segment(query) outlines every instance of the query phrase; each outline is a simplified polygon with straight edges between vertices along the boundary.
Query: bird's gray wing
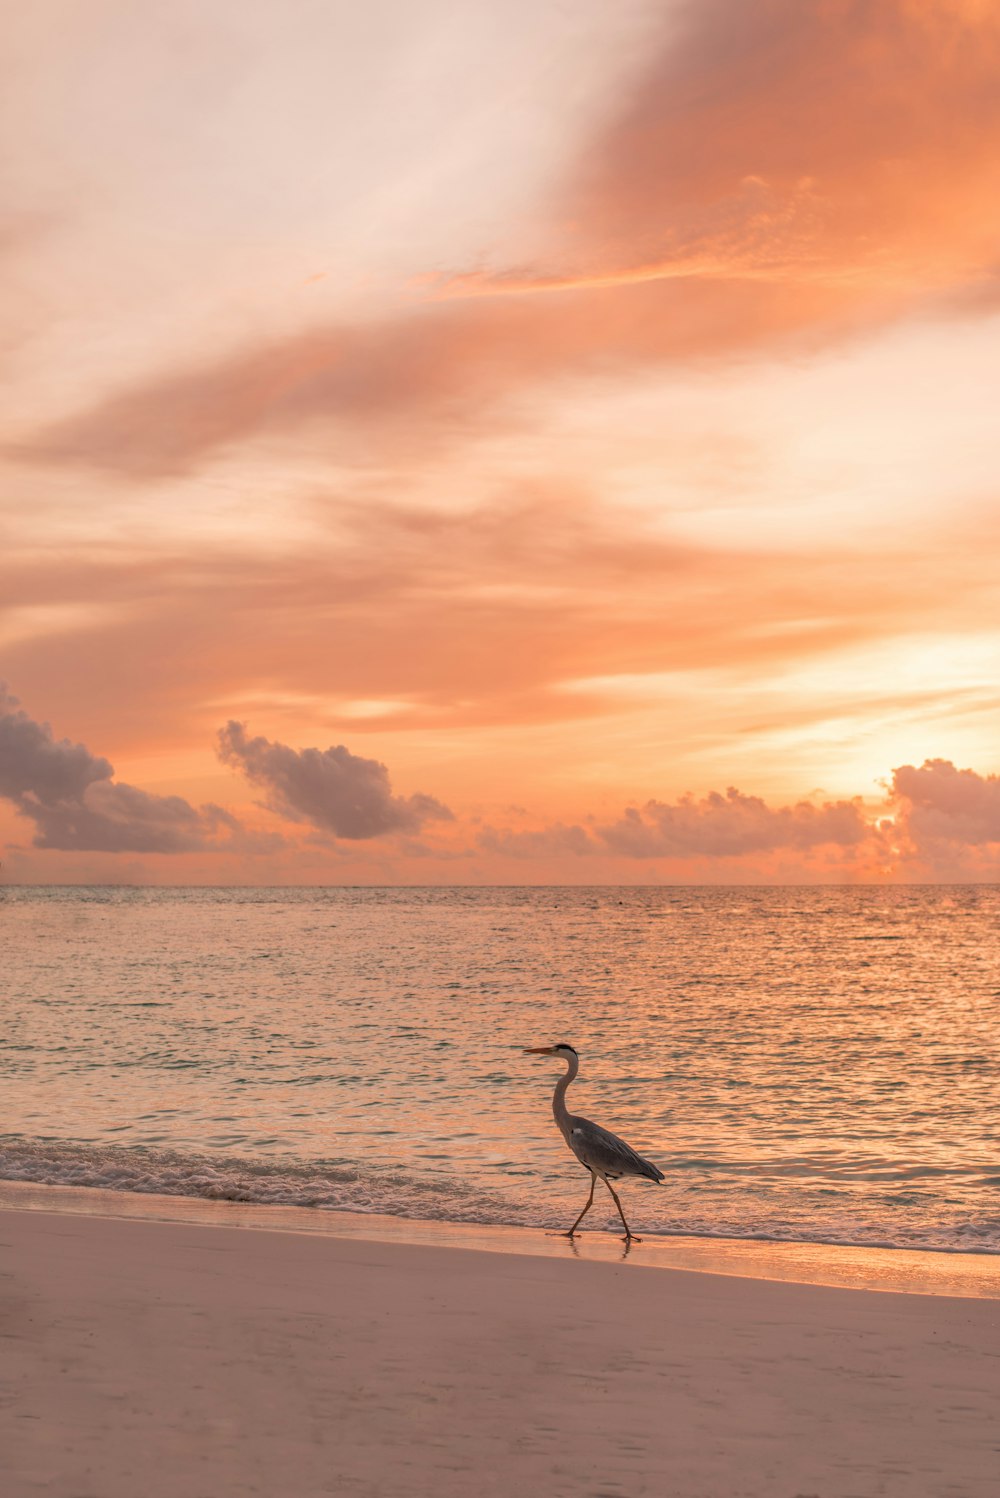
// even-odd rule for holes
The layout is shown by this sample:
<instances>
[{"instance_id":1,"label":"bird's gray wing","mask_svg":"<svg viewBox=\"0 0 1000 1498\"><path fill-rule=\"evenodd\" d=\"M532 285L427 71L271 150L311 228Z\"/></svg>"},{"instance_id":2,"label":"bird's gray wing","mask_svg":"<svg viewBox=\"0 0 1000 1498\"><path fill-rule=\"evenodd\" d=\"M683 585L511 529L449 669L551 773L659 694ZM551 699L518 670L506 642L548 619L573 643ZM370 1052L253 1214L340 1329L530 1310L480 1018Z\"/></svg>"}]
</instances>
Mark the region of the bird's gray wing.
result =
<instances>
[{"instance_id":1,"label":"bird's gray wing","mask_svg":"<svg viewBox=\"0 0 1000 1498\"><path fill-rule=\"evenodd\" d=\"M656 1166L642 1157L618 1136L587 1119L577 1116L572 1119L570 1135L572 1148L584 1164L602 1174L616 1178L627 1175L641 1176L660 1183L664 1176Z\"/></svg>"}]
</instances>

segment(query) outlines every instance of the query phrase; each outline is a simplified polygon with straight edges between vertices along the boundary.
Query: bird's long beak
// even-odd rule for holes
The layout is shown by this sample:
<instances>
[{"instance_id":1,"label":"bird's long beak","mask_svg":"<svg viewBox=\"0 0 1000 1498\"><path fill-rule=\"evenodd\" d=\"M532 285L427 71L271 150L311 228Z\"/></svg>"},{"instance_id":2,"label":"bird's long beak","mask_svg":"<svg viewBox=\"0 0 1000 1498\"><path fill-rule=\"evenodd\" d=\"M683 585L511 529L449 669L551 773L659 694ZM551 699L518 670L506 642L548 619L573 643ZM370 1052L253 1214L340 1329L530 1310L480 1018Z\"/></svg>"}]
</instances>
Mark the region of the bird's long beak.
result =
<instances>
[{"instance_id":1,"label":"bird's long beak","mask_svg":"<svg viewBox=\"0 0 1000 1498\"><path fill-rule=\"evenodd\" d=\"M548 1055L554 1053L554 1047L549 1046L545 1047L525 1048L523 1054L533 1054Z\"/></svg>"}]
</instances>

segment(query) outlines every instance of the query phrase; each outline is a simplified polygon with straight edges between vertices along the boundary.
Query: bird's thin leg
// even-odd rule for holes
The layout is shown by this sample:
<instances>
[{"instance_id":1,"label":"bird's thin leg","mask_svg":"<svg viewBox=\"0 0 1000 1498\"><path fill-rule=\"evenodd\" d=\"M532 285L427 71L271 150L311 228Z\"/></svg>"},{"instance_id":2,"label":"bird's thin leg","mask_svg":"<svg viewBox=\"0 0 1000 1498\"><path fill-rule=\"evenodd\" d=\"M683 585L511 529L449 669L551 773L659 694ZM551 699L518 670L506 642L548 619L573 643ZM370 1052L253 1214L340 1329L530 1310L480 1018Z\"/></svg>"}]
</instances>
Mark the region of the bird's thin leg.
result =
<instances>
[{"instance_id":1,"label":"bird's thin leg","mask_svg":"<svg viewBox=\"0 0 1000 1498\"><path fill-rule=\"evenodd\" d=\"M592 1205L596 1181L596 1175L591 1171L591 1185L589 1197L583 1209L570 1229L563 1235L572 1238L579 1224Z\"/></svg>"},{"instance_id":2,"label":"bird's thin leg","mask_svg":"<svg viewBox=\"0 0 1000 1498\"><path fill-rule=\"evenodd\" d=\"M626 1241L642 1241L637 1236L632 1233L624 1214L620 1200L609 1181L605 1177L604 1182L613 1198L626 1231Z\"/></svg>"}]
</instances>

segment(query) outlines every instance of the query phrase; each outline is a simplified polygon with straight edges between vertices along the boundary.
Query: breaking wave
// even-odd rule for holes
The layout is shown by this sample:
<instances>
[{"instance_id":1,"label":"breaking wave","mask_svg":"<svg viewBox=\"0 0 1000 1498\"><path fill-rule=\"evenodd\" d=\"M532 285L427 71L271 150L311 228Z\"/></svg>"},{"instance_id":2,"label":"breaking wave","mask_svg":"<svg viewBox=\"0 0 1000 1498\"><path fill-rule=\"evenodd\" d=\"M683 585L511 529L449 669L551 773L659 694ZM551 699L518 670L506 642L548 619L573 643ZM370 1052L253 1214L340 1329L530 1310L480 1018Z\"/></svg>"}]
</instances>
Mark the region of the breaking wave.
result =
<instances>
[{"instance_id":1,"label":"breaking wave","mask_svg":"<svg viewBox=\"0 0 1000 1498\"><path fill-rule=\"evenodd\" d=\"M0 1140L0 1180L46 1186L65 1186L157 1196L196 1198L209 1201L393 1216L401 1219L499 1226L555 1228L565 1226L565 1203L575 1200L571 1191L559 1191L559 1205L521 1199L445 1177L424 1177L410 1172L320 1161L270 1160L18 1139ZM748 1199L719 1217L698 1212L643 1218L641 1202L630 1203L630 1215L645 1236L811 1243L876 1248L1000 1255L1000 1217L981 1222L923 1223L920 1228L888 1236L877 1224L861 1225L856 1221L830 1222L821 1231L806 1219L763 1219Z\"/></svg>"}]
</instances>

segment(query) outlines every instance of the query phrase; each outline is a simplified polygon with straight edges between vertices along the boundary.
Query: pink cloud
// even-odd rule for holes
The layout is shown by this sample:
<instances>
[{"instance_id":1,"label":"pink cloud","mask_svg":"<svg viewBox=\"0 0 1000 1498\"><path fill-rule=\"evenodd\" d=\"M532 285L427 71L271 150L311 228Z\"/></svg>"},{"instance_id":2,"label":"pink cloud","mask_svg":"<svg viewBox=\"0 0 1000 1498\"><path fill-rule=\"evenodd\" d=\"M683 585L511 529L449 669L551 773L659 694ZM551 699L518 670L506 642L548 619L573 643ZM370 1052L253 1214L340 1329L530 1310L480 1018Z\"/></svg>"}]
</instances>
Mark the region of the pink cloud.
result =
<instances>
[{"instance_id":1,"label":"pink cloud","mask_svg":"<svg viewBox=\"0 0 1000 1498\"><path fill-rule=\"evenodd\" d=\"M909 840L919 854L933 853L936 846L950 844L971 847L1000 843L1000 776L980 774L970 769L959 769L948 759L930 759L920 767L906 765L893 770L891 785L900 834Z\"/></svg>"},{"instance_id":2,"label":"pink cloud","mask_svg":"<svg viewBox=\"0 0 1000 1498\"><path fill-rule=\"evenodd\" d=\"M825 871L832 877L883 877L893 871L897 876L954 878L995 877L1000 836L1000 775L980 774L943 759L931 759L918 768L910 764L893 770L887 803L870 810L858 799L771 807L762 798L731 789L697 798L689 795L669 804L653 799L641 807L629 807L614 823L588 826L558 824L531 830L485 828L477 840L484 850L506 858L525 860L603 855L631 860L664 860L710 872L713 863L734 873L756 868L765 879L774 855L791 855L800 875Z\"/></svg>"},{"instance_id":3,"label":"pink cloud","mask_svg":"<svg viewBox=\"0 0 1000 1498\"><path fill-rule=\"evenodd\" d=\"M248 738L244 724L231 721L218 734L219 757L266 791L269 807L290 820L303 821L346 840L366 840L387 834L416 832L428 821L452 821L453 813L433 797L417 793L406 798L392 795L387 768L377 761L356 756L343 745L297 750L261 737Z\"/></svg>"},{"instance_id":4,"label":"pink cloud","mask_svg":"<svg viewBox=\"0 0 1000 1498\"><path fill-rule=\"evenodd\" d=\"M808 850L828 843L853 848L867 840L872 830L858 801L826 803L818 807L806 801L787 807L771 808L760 798L729 788L724 795L713 792L699 799L689 796L671 804L652 800L640 809L630 807L618 822L598 828L598 836L610 851L637 858L730 857L782 849Z\"/></svg>"},{"instance_id":5,"label":"pink cloud","mask_svg":"<svg viewBox=\"0 0 1000 1498\"><path fill-rule=\"evenodd\" d=\"M229 813L212 804L196 808L181 797L154 795L113 779L113 768L109 761L93 754L83 745L55 739L49 726L32 720L0 682L0 796L12 802L20 814L36 825L33 846L40 849L121 853L183 853L222 848L240 839L250 849L239 822Z\"/></svg>"},{"instance_id":6,"label":"pink cloud","mask_svg":"<svg viewBox=\"0 0 1000 1498\"><path fill-rule=\"evenodd\" d=\"M628 807L615 823L592 826L556 824L541 829L523 830L484 828L477 841L484 850L506 857L522 859L598 855L640 859L691 860L736 860L781 851L805 854L826 847L857 851L868 843L882 841L877 826L866 814L859 799L816 805L808 801L773 809L760 798L731 788L724 795L714 791L701 798L686 796L671 804L652 799L640 808Z\"/></svg>"}]
</instances>

